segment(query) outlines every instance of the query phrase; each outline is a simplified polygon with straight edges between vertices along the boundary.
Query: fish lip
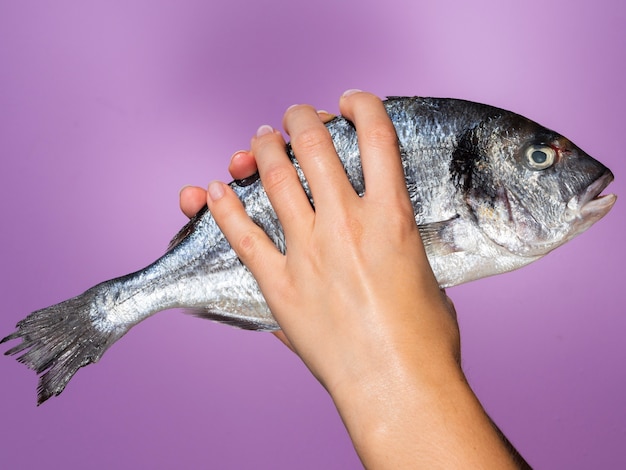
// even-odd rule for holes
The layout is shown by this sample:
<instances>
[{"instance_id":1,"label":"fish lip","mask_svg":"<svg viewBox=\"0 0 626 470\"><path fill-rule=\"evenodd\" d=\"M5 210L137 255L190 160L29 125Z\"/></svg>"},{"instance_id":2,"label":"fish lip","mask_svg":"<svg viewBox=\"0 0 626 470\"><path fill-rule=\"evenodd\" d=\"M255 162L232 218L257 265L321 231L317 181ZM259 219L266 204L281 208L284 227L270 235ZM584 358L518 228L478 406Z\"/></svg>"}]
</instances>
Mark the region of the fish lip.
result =
<instances>
[{"instance_id":1,"label":"fish lip","mask_svg":"<svg viewBox=\"0 0 626 470\"><path fill-rule=\"evenodd\" d=\"M608 168L604 173L585 189L582 194L572 197L567 204L567 211L569 220L578 219L590 219L594 222L603 217L613 206L618 196L614 194L601 195L602 191L614 180L614 175Z\"/></svg>"},{"instance_id":2,"label":"fish lip","mask_svg":"<svg viewBox=\"0 0 626 470\"><path fill-rule=\"evenodd\" d=\"M604 173L589 186L583 194L579 201L580 207L584 207L588 203L593 200L599 197L600 193L614 180L614 176L612 172L607 169Z\"/></svg>"}]
</instances>

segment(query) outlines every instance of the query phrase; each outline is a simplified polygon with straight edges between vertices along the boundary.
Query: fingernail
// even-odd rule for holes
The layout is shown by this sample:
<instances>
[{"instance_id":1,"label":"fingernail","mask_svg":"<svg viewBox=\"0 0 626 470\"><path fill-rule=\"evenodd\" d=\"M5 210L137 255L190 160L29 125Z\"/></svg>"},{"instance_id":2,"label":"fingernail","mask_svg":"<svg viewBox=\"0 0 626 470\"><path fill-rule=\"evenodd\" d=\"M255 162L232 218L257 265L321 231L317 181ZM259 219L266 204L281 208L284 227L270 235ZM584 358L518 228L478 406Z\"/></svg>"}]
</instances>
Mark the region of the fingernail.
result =
<instances>
[{"instance_id":1,"label":"fingernail","mask_svg":"<svg viewBox=\"0 0 626 470\"><path fill-rule=\"evenodd\" d=\"M273 131L274 131L272 127L268 125L263 125L259 127L256 133L257 138L258 137L262 137L261 136L273 133Z\"/></svg>"},{"instance_id":2,"label":"fingernail","mask_svg":"<svg viewBox=\"0 0 626 470\"><path fill-rule=\"evenodd\" d=\"M219 181L214 181L209 184L208 189L208 194L212 201L216 201L220 199L224 196L225 193L223 185L224 184Z\"/></svg>"},{"instance_id":3,"label":"fingernail","mask_svg":"<svg viewBox=\"0 0 626 470\"><path fill-rule=\"evenodd\" d=\"M335 115L328 112L324 110L318 110L317 113L322 122L326 123L330 121L336 117Z\"/></svg>"},{"instance_id":4,"label":"fingernail","mask_svg":"<svg viewBox=\"0 0 626 470\"><path fill-rule=\"evenodd\" d=\"M294 104L290 106L286 109L286 112L297 106L298 106L298 104Z\"/></svg>"},{"instance_id":5,"label":"fingernail","mask_svg":"<svg viewBox=\"0 0 626 470\"><path fill-rule=\"evenodd\" d=\"M232 161L240 156L240 155L248 153L248 151L246 150L240 150L233 153L230 159L230 161Z\"/></svg>"},{"instance_id":6,"label":"fingernail","mask_svg":"<svg viewBox=\"0 0 626 470\"><path fill-rule=\"evenodd\" d=\"M357 89L348 89L350 90L346 90L343 94L342 97L347 97L353 94L361 92L363 90Z\"/></svg>"}]
</instances>

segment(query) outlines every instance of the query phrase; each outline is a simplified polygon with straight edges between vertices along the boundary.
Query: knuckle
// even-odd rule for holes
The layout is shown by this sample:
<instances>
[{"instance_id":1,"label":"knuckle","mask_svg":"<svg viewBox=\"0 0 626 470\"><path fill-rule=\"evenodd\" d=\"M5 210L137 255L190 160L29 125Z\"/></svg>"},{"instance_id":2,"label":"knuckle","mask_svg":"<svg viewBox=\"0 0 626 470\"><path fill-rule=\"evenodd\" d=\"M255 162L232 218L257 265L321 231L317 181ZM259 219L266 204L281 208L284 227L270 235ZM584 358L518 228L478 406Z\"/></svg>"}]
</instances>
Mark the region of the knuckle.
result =
<instances>
[{"instance_id":1,"label":"knuckle","mask_svg":"<svg viewBox=\"0 0 626 470\"><path fill-rule=\"evenodd\" d=\"M377 148L382 149L394 146L397 147L398 143L397 135L392 125L388 120L380 119L376 119L368 129L364 132L362 137L366 140L368 144Z\"/></svg>"},{"instance_id":2,"label":"knuckle","mask_svg":"<svg viewBox=\"0 0 626 470\"><path fill-rule=\"evenodd\" d=\"M292 137L292 144L296 152L314 153L324 146L328 134L324 126L310 126L297 133L296 135Z\"/></svg>"},{"instance_id":3,"label":"knuckle","mask_svg":"<svg viewBox=\"0 0 626 470\"><path fill-rule=\"evenodd\" d=\"M256 259L258 248L261 243L261 236L256 230L249 230L240 236L234 245L233 248L241 259L248 263L252 262Z\"/></svg>"},{"instance_id":4,"label":"knuckle","mask_svg":"<svg viewBox=\"0 0 626 470\"><path fill-rule=\"evenodd\" d=\"M346 214L337 222L336 227L338 237L350 246L358 246L361 242L365 230L363 224L358 217L354 217Z\"/></svg>"},{"instance_id":5,"label":"knuckle","mask_svg":"<svg viewBox=\"0 0 626 470\"><path fill-rule=\"evenodd\" d=\"M282 164L275 164L265 170L262 175L262 180L264 188L270 193L275 193L280 191L287 186L291 175L293 173L292 168Z\"/></svg>"},{"instance_id":6,"label":"knuckle","mask_svg":"<svg viewBox=\"0 0 626 470\"><path fill-rule=\"evenodd\" d=\"M415 214L416 210L413 206L411 201L408 196L405 190L402 187L401 189L391 194L390 201L392 205L392 209L388 212L395 214L401 219L410 221L411 223L415 221Z\"/></svg>"},{"instance_id":7,"label":"knuckle","mask_svg":"<svg viewBox=\"0 0 626 470\"><path fill-rule=\"evenodd\" d=\"M417 228L414 212L410 204L402 204L400 203L386 213L386 216L389 221L389 228L405 231L414 232Z\"/></svg>"}]
</instances>

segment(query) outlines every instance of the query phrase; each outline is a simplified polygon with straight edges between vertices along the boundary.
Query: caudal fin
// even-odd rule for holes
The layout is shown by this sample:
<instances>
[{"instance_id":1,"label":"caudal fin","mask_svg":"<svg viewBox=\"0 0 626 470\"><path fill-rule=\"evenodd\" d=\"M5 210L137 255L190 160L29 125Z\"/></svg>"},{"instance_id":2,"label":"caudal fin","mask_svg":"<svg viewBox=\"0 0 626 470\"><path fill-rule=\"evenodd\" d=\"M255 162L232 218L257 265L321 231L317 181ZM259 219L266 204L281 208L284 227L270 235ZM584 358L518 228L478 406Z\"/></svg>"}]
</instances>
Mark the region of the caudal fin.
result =
<instances>
[{"instance_id":1,"label":"caudal fin","mask_svg":"<svg viewBox=\"0 0 626 470\"><path fill-rule=\"evenodd\" d=\"M28 350L16 359L39 374L38 397L38 406L53 395L59 395L78 369L98 360L107 349L126 332L94 325L91 313L94 307L95 289L90 289L81 295L52 306L36 311L17 323L15 332L0 340L0 344L15 339L22 339L21 343L5 352L5 355L13 355Z\"/></svg>"}]
</instances>

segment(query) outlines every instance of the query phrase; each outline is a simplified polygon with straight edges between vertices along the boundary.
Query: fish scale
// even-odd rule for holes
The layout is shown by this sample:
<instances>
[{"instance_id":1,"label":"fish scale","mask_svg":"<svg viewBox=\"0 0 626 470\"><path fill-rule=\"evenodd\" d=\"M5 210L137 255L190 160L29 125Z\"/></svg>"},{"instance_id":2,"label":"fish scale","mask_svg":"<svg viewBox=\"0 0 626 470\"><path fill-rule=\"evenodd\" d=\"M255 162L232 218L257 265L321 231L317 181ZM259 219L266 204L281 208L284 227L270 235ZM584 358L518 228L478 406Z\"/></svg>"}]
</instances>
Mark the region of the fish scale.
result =
<instances>
[{"instance_id":1,"label":"fish scale","mask_svg":"<svg viewBox=\"0 0 626 470\"><path fill-rule=\"evenodd\" d=\"M469 101L441 98L393 97L383 102L397 133L409 195L431 267L442 288L517 269L541 257L588 228L608 212L617 198L613 195L598 196L614 177L609 170L562 136L512 112ZM206 206L178 233L163 256L143 270L104 282L71 299L34 312L19 322L15 331L0 341L22 340L4 354L20 354L17 360L39 373L38 404L61 392L79 368L99 360L106 350L135 325L164 309L182 308L198 316L247 329L270 331L279 329L252 275L236 256ZM250 216L283 252L286 246L281 226L258 176L229 183ZM353 123L340 116L326 124L354 190L361 196L365 193L357 136ZM286 148L312 204L310 189L291 146Z\"/></svg>"}]
</instances>

